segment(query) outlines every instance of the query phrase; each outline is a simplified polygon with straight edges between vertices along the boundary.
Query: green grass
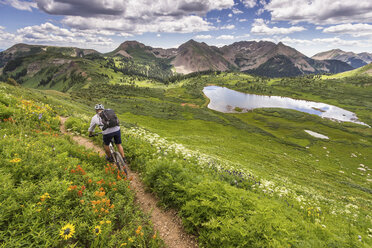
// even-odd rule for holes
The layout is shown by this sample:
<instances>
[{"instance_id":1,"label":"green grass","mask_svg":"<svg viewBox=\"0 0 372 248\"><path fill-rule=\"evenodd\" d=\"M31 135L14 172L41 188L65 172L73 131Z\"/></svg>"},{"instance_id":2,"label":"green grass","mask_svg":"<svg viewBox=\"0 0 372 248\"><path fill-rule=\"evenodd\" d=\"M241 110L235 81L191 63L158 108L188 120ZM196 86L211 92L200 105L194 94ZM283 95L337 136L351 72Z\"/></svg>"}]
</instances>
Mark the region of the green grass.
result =
<instances>
[{"instance_id":1,"label":"green grass","mask_svg":"<svg viewBox=\"0 0 372 248\"><path fill-rule=\"evenodd\" d=\"M361 218L371 211L371 177L368 172L360 171L361 164L371 167L372 132L370 128L350 123L338 123L315 116L295 111L279 109L264 109L242 114L224 114L208 111L203 119L195 117L204 109L177 108L178 113L186 119L171 116L159 118L156 108L151 113L139 112L126 106L127 112L120 116L123 120L146 128L173 142L181 143L191 150L197 150L217 157L221 160L229 161L237 168L243 168L260 177L291 188L300 195L304 195L310 199L322 199L319 204L324 208L329 205L339 212L340 223L348 223L350 216L341 210L351 203L358 207L357 219ZM359 83L358 79L345 81L321 81L317 79L301 82L302 78L282 80L253 79L244 75L240 80L233 74L223 74L219 76L204 76L181 83L182 87L167 90L164 96L180 99L184 102L193 103L200 107L204 106L207 99L199 97L197 93L199 89L183 87L194 80L202 85L215 84L254 93L279 95L329 103L356 112L361 120L371 125L371 93L372 87ZM328 136L331 140L321 140L306 134L303 130L311 130ZM360 225L360 231L368 233L367 223ZM166 99L162 100L166 105Z\"/></svg>"},{"instance_id":2,"label":"green grass","mask_svg":"<svg viewBox=\"0 0 372 248\"><path fill-rule=\"evenodd\" d=\"M324 75L323 74L322 79L336 79L348 77L361 76L371 76L372 74L372 64L369 64L362 67L358 68L354 70L344 72L333 75Z\"/></svg>"},{"instance_id":3,"label":"green grass","mask_svg":"<svg viewBox=\"0 0 372 248\"><path fill-rule=\"evenodd\" d=\"M166 139L165 143L160 142L151 144L138 136L130 134L126 135L124 147L135 169L143 173L144 179L151 189L156 192L164 204L179 210L188 230L199 235L201 246L214 247L219 242L226 247L281 247L291 245L297 247L368 247L372 244L370 225L371 200L372 130L366 126L350 123L340 123L292 110L278 109L257 109L249 113L226 114L206 109L208 99L201 93L205 85L218 85L243 92L267 95L277 95L332 104L354 112L365 123L372 125L372 88L369 77L326 79L310 76L294 78L274 79L261 78L239 73L216 73L187 79L168 86L146 83L141 79L130 78L131 83L117 82L119 84L90 84L89 88L75 91L69 96L52 92L38 93L52 96L53 101L64 103L73 109L68 112L76 117L75 130L84 134L90 116L95 113L88 108L99 101L116 110L123 125L128 127L139 126ZM221 171L215 172L200 166L197 158L180 157L169 151L167 156L162 153L174 143L182 144L187 152L197 151L221 165ZM254 176L254 182L261 181L258 189L251 186L237 186L225 171L242 171ZM307 134L304 130L311 130L328 136L330 140L321 140ZM322 210L321 218L314 217L318 208ZM156 149L162 145L160 161ZM227 214L220 212L221 208L229 209ZM243 207L250 215L240 212ZM283 191L290 192L281 196ZM243 203L243 198L250 203ZM357 235L362 237L361 243Z\"/></svg>"},{"instance_id":4,"label":"green grass","mask_svg":"<svg viewBox=\"0 0 372 248\"><path fill-rule=\"evenodd\" d=\"M136 247L163 247L162 240L153 237L154 231L148 217L143 214L134 203L134 194L129 188L129 182L124 175L117 174L116 166L106 164L105 160L96 153L75 144L69 136L61 134L59 130L59 118L56 114L62 115L74 112L78 109L80 113L84 112L80 105L66 100L66 94L50 91L44 92L26 90L18 87L12 87L0 82L0 154L1 158L0 165L1 198L0 219L0 243L2 247L119 247L125 243L129 246ZM75 232L65 238L60 234L64 232L66 223L74 228ZM138 226L142 227L142 234L135 234Z\"/></svg>"}]
</instances>

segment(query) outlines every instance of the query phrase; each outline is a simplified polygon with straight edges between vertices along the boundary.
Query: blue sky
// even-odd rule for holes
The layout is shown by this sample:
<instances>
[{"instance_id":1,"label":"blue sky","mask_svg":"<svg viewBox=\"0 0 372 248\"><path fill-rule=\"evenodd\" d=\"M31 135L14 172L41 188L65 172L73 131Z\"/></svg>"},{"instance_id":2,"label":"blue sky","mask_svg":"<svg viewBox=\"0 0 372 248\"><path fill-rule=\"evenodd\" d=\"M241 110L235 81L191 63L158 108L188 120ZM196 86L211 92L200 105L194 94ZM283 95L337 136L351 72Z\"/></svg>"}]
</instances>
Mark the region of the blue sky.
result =
<instances>
[{"instance_id":1,"label":"blue sky","mask_svg":"<svg viewBox=\"0 0 372 248\"><path fill-rule=\"evenodd\" d=\"M268 40L276 43L281 42L295 48L309 57L316 53L337 48L347 51L372 53L372 0L249 0L104 0L0 0L0 49L6 49L17 43L37 44L61 46L73 46L83 48L92 48L102 52L112 51L121 43L127 40L136 40L150 46L167 48L176 47L190 39L192 39L212 45L221 46L244 40Z\"/></svg>"}]
</instances>

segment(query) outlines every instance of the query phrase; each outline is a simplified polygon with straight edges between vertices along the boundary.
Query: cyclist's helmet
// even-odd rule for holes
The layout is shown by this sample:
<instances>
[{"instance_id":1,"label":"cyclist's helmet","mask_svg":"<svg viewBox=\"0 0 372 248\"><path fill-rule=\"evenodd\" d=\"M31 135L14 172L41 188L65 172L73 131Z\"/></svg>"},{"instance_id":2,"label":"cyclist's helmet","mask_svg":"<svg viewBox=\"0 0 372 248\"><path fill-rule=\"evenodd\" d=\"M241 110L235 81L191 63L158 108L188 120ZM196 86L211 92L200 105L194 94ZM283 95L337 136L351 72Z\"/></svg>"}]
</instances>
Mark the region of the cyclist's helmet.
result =
<instances>
[{"instance_id":1,"label":"cyclist's helmet","mask_svg":"<svg viewBox=\"0 0 372 248\"><path fill-rule=\"evenodd\" d=\"M101 104L96 104L95 107L96 110L103 110L104 108L105 107Z\"/></svg>"}]
</instances>

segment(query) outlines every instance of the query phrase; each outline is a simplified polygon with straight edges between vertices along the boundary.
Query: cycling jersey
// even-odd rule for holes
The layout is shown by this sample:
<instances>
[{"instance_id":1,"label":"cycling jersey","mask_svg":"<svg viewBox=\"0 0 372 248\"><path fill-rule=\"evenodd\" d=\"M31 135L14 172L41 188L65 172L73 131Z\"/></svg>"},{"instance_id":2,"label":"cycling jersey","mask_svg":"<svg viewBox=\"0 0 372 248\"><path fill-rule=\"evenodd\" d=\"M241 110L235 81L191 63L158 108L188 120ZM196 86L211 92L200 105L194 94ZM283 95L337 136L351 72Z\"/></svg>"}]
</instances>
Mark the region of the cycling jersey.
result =
<instances>
[{"instance_id":1,"label":"cycling jersey","mask_svg":"<svg viewBox=\"0 0 372 248\"><path fill-rule=\"evenodd\" d=\"M98 114L97 114L93 116L91 120L90 126L88 130L90 132L94 132L95 127L98 126L102 130L103 126L101 119ZM107 128L106 130L102 131L102 133L104 135L119 131L120 130L120 126L114 126L116 127Z\"/></svg>"}]
</instances>

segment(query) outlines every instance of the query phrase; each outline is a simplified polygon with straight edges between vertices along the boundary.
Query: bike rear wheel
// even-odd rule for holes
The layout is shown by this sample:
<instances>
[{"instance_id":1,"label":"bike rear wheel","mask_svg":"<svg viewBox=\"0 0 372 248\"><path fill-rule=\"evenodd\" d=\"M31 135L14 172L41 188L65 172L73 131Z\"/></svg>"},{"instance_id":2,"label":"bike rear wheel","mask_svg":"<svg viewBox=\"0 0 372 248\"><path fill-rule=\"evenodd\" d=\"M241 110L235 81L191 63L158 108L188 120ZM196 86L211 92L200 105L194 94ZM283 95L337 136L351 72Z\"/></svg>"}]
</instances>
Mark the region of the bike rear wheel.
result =
<instances>
[{"instance_id":1,"label":"bike rear wheel","mask_svg":"<svg viewBox=\"0 0 372 248\"><path fill-rule=\"evenodd\" d=\"M119 171L124 171L126 175L128 175L127 168L126 170L126 165L124 161L119 152L114 152L113 154L116 165L118 167Z\"/></svg>"}]
</instances>

